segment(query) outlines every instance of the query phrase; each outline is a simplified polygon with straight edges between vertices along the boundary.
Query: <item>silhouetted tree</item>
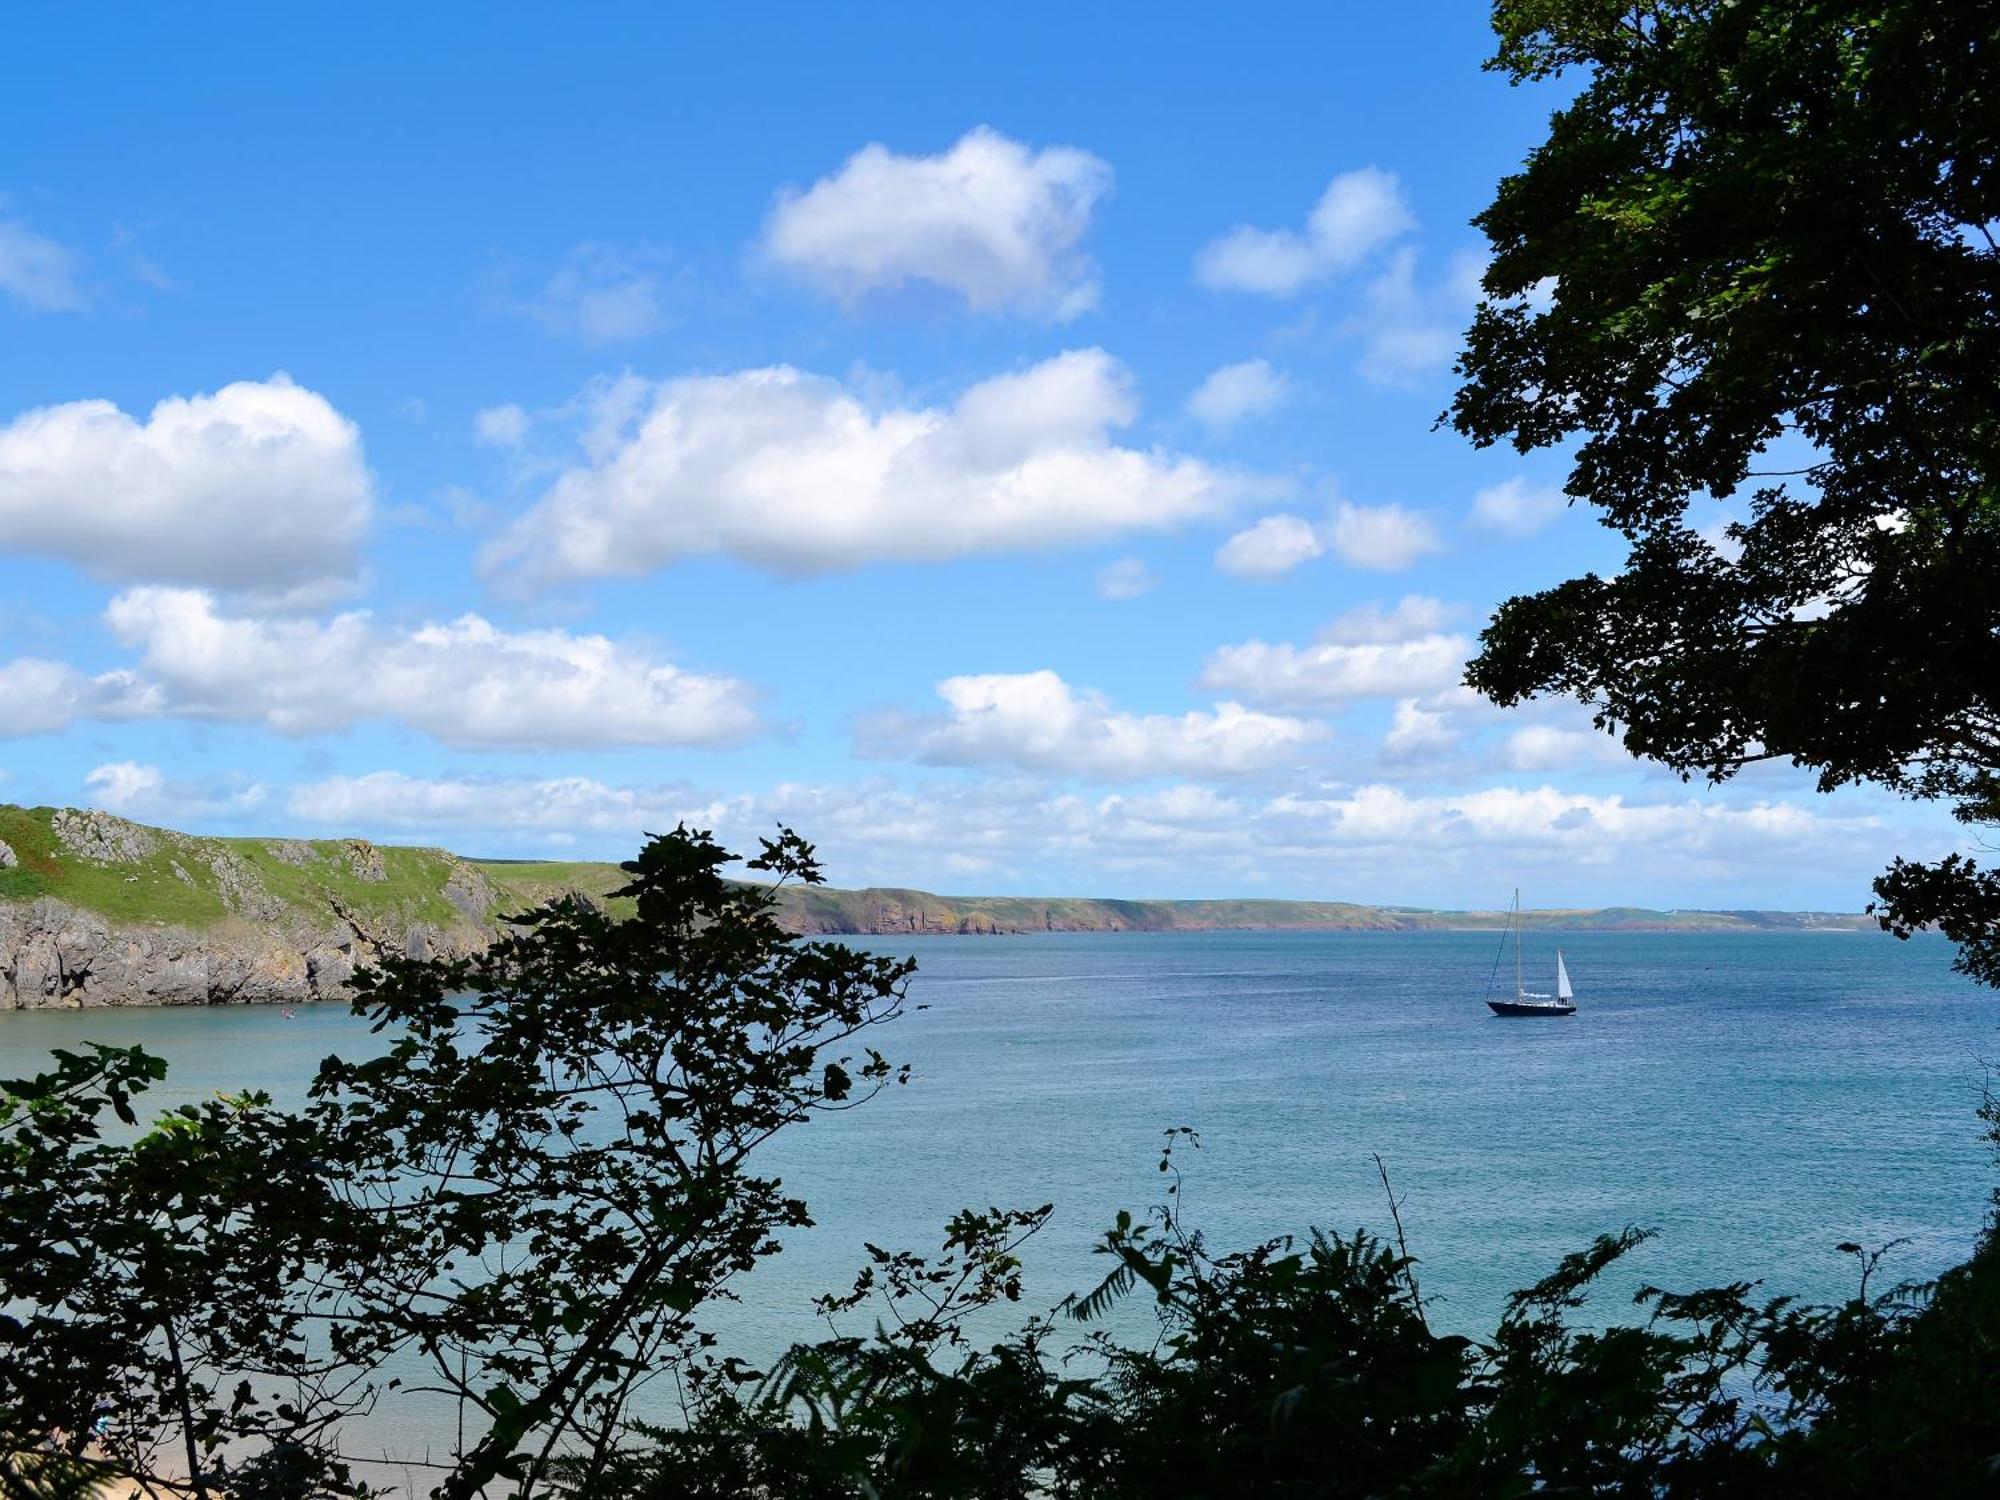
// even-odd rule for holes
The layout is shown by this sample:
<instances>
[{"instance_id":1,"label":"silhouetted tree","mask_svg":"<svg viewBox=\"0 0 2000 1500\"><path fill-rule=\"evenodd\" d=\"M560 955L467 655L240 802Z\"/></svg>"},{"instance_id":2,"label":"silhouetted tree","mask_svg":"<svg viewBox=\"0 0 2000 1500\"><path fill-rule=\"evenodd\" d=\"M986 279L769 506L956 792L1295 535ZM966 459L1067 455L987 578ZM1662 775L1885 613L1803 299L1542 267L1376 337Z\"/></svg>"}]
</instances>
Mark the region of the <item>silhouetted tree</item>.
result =
<instances>
[{"instance_id":1,"label":"silhouetted tree","mask_svg":"<svg viewBox=\"0 0 2000 1500\"><path fill-rule=\"evenodd\" d=\"M647 844L613 898L629 916L571 896L512 920L512 932L475 959L392 961L357 977L355 1007L388 1041L378 1057L324 1062L303 1110L280 1110L261 1094L180 1107L129 1144L105 1139L107 1114L137 1127L131 1098L165 1070L136 1049L58 1055L54 1071L5 1085L0 1100L0 1406L28 1433L101 1434L90 1455L111 1472L249 1496L355 1490L338 1452L340 1422L399 1389L383 1364L413 1355L470 1426L435 1493L465 1500L500 1482L530 1494L558 1452L606 1454L633 1392L705 1346L694 1316L792 1229L811 1223L806 1204L752 1166L759 1146L820 1110L853 1108L902 1073L857 1038L900 1012L911 963L790 937L774 919L774 887L724 880L731 856L706 835L683 829ZM810 847L787 830L748 865L780 882L820 880Z\"/></svg>"},{"instance_id":2,"label":"silhouetted tree","mask_svg":"<svg viewBox=\"0 0 2000 1500\"><path fill-rule=\"evenodd\" d=\"M952 1224L939 1260L876 1249L851 1294L825 1301L830 1313L871 1305L875 1332L793 1349L768 1376L718 1362L705 1371L688 1427L638 1431L589 1477L568 1466L588 1500L877 1500L1216 1500L1389 1495L1455 1500L1534 1495L1774 1500L1778 1497L1986 1496L2000 1480L2000 1325L1990 1267L1956 1269L1935 1288L1869 1286L1881 1254L1848 1245L1863 1273L1855 1298L1834 1308L1803 1307L1740 1282L1683 1294L1644 1288L1639 1321L1575 1326L1602 1273L1649 1238L1637 1229L1603 1237L1509 1301L1496 1329L1483 1340L1434 1331L1409 1251L1367 1235L1308 1234L1218 1255L1183 1223L1171 1200L1146 1221L1122 1214L1098 1246L1113 1268L1094 1291L1066 1301L1058 1314L1093 1325L1124 1298L1144 1298L1156 1318L1153 1337L1124 1342L1102 1330L1067 1344L1047 1317L982 1347L965 1333L976 1313L1020 1296L1017 1251L1049 1211L968 1213Z\"/></svg>"},{"instance_id":3,"label":"silhouetted tree","mask_svg":"<svg viewBox=\"0 0 2000 1500\"><path fill-rule=\"evenodd\" d=\"M1593 505L1630 546L1625 568L1506 601L1486 631L1467 681L1502 705L1547 692L1582 698L1635 754L1720 781L1758 759L1790 759L1817 772L1823 790L1862 780L1949 803L1972 824L2000 818L2000 157L2000 7L1925 0L1499 0L1495 67L1519 82L1574 76L1575 94L1553 114L1546 137L1477 219L1494 250L1449 420L1476 443L1570 450L1569 495ZM1965 970L2000 983L2000 876L1956 857L1931 866L1900 862L1877 883L1883 923L1900 933L1933 921L1960 943ZM1747 518L1718 533L1692 502L1747 492Z\"/></svg>"}]
</instances>

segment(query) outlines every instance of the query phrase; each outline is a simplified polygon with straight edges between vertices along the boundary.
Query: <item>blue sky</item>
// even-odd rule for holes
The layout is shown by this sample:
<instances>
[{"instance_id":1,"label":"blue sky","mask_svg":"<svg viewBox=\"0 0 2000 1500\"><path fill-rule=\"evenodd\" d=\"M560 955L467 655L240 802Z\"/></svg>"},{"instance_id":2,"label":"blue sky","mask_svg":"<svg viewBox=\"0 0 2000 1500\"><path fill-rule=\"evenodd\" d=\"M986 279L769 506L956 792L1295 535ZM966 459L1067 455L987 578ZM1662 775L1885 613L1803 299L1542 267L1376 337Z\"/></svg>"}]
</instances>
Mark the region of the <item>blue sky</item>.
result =
<instances>
[{"instance_id":1,"label":"blue sky","mask_svg":"<svg viewBox=\"0 0 2000 1500\"><path fill-rule=\"evenodd\" d=\"M1560 703L1499 715L1453 686L1473 635L1498 599L1620 558L1611 536L1560 501L1561 457L1478 451L1434 427L1481 262L1471 216L1532 143L1556 97L1488 76L1479 6L1392 7L915 8L383 7L40 12L15 18L0 69L0 798L97 806L200 831L350 833L489 854L618 856L683 816L744 842L783 818L820 843L835 880L985 891L1322 897L1436 904L1554 903L1853 907L1890 852L1936 853L1954 836L1938 818L1865 793L1826 798L1781 769L1711 792L1633 764Z\"/></svg>"}]
</instances>

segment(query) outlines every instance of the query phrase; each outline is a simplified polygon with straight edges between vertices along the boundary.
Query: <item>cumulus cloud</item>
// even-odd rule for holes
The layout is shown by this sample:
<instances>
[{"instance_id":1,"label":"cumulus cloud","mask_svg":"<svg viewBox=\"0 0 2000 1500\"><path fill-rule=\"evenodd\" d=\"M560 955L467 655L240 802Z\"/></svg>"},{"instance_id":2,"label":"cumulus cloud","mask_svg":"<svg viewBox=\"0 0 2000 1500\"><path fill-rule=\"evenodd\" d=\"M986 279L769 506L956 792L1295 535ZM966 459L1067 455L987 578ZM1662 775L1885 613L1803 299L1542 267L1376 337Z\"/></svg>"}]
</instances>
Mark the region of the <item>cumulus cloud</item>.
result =
<instances>
[{"instance_id":1,"label":"cumulus cloud","mask_svg":"<svg viewBox=\"0 0 2000 1500\"><path fill-rule=\"evenodd\" d=\"M1292 761L1323 731L1307 721L1253 712L1231 702L1181 715L1142 715L1116 710L1101 693L1073 688L1052 670L950 677L936 686L949 711L940 716L873 715L860 722L856 751L866 756L904 758L937 765L1001 765L1087 777L1240 776Z\"/></svg>"},{"instance_id":2,"label":"cumulus cloud","mask_svg":"<svg viewBox=\"0 0 2000 1500\"><path fill-rule=\"evenodd\" d=\"M665 328L671 323L663 308L657 271L662 258L657 252L587 242L574 248L561 264L531 296L502 296L503 309L531 319L550 333L595 347L638 340Z\"/></svg>"},{"instance_id":3,"label":"cumulus cloud","mask_svg":"<svg viewBox=\"0 0 2000 1500\"><path fill-rule=\"evenodd\" d=\"M1240 578L1265 579L1281 576L1302 563L1322 555L1326 549L1314 524L1294 515L1282 514L1263 518L1250 527L1231 536L1214 555L1217 568Z\"/></svg>"},{"instance_id":4,"label":"cumulus cloud","mask_svg":"<svg viewBox=\"0 0 2000 1500\"><path fill-rule=\"evenodd\" d=\"M1382 741L1382 754L1392 763L1411 764L1431 760L1456 748L1463 736L1448 714L1415 698L1404 698L1395 703L1391 724Z\"/></svg>"},{"instance_id":5,"label":"cumulus cloud","mask_svg":"<svg viewBox=\"0 0 2000 1500\"><path fill-rule=\"evenodd\" d=\"M1127 371L1101 349L1065 352L1033 367L972 386L950 407L873 406L841 383L784 366L649 385L627 378L595 393L582 462L564 471L529 512L482 554L486 571L521 589L600 576L642 574L681 557L721 552L784 575L808 575L881 561L940 560L974 553L1088 541L1134 530L1163 528L1221 511L1244 484L1190 457L1117 445L1110 435L1134 421L1138 407Z\"/></svg>"},{"instance_id":6,"label":"cumulus cloud","mask_svg":"<svg viewBox=\"0 0 2000 1500\"><path fill-rule=\"evenodd\" d=\"M1428 596L1408 595L1386 610L1376 603L1368 603L1346 611L1329 624L1321 636L1322 640L1343 644L1404 642L1437 635L1448 630L1462 613L1458 608Z\"/></svg>"},{"instance_id":7,"label":"cumulus cloud","mask_svg":"<svg viewBox=\"0 0 2000 1500\"><path fill-rule=\"evenodd\" d=\"M89 679L65 663L26 656L0 665L0 738L21 737L60 732L81 715L93 691Z\"/></svg>"},{"instance_id":8,"label":"cumulus cloud","mask_svg":"<svg viewBox=\"0 0 2000 1500\"><path fill-rule=\"evenodd\" d=\"M322 396L279 375L267 381L233 383L211 394L163 399L142 423L103 399L32 409L0 428L0 548L63 558L100 577L194 584L244 591L283 591L348 575L371 513L372 489L357 428Z\"/></svg>"},{"instance_id":9,"label":"cumulus cloud","mask_svg":"<svg viewBox=\"0 0 2000 1500\"><path fill-rule=\"evenodd\" d=\"M1095 269L1079 248L1096 204L1110 189L1113 171L1101 158L1072 147L1033 148L980 126L939 156L907 156L874 143L857 152L836 172L803 191L781 191L769 215L760 248L764 258L849 308L874 295L921 282L955 295L976 313L1020 312L1054 321L1065 321L1097 305Z\"/></svg>"},{"instance_id":10,"label":"cumulus cloud","mask_svg":"<svg viewBox=\"0 0 2000 1500\"><path fill-rule=\"evenodd\" d=\"M1359 311L1345 323L1343 331L1361 341L1360 373L1377 384L1407 387L1450 366L1459 349L1465 328L1478 301L1485 260L1472 251L1454 256L1443 278L1429 285L1418 282L1416 250L1406 247L1396 252L1382 271L1366 287Z\"/></svg>"},{"instance_id":11,"label":"cumulus cloud","mask_svg":"<svg viewBox=\"0 0 2000 1500\"><path fill-rule=\"evenodd\" d=\"M1157 581L1144 561L1138 558L1128 557L1116 560L1099 570L1095 579L1096 590L1100 598L1115 601L1123 601L1138 597L1152 590L1156 585Z\"/></svg>"},{"instance_id":12,"label":"cumulus cloud","mask_svg":"<svg viewBox=\"0 0 2000 1500\"><path fill-rule=\"evenodd\" d=\"M1531 485L1525 478L1518 477L1481 490L1475 495L1469 519L1476 529L1492 534L1517 539L1531 537L1547 527L1565 508L1566 498L1561 491L1552 487Z\"/></svg>"},{"instance_id":13,"label":"cumulus cloud","mask_svg":"<svg viewBox=\"0 0 2000 1500\"><path fill-rule=\"evenodd\" d=\"M724 745L742 742L759 730L754 691L737 679L690 672L606 637L551 630L504 632L476 614L406 630L382 625L364 610L320 620L225 615L212 595L199 591L144 587L116 597L105 614L112 631L140 657L133 671L97 681L101 689L122 688L123 702L102 716L171 716L253 723L290 736L326 732L374 721L405 724L448 745L485 749L553 749L629 745Z\"/></svg>"},{"instance_id":14,"label":"cumulus cloud","mask_svg":"<svg viewBox=\"0 0 2000 1500\"><path fill-rule=\"evenodd\" d=\"M1198 681L1204 690L1236 694L1250 702L1300 707L1334 707L1359 699L1430 691L1448 686L1462 672L1470 644L1457 637L1439 636L1392 644L1345 644L1326 642L1305 646L1256 640L1220 648L1209 655Z\"/></svg>"},{"instance_id":15,"label":"cumulus cloud","mask_svg":"<svg viewBox=\"0 0 2000 1500\"><path fill-rule=\"evenodd\" d=\"M552 842L567 843L579 835L607 833L635 842L645 830L671 827L684 820L696 826L714 826L724 805L673 786L615 786L589 777L418 777L391 770L331 777L295 788L286 801L291 814L318 828L395 832L475 829L483 833L534 834Z\"/></svg>"},{"instance_id":16,"label":"cumulus cloud","mask_svg":"<svg viewBox=\"0 0 2000 1500\"><path fill-rule=\"evenodd\" d=\"M1310 646L1256 640L1217 649L1206 661L1198 682L1204 690L1229 693L1256 704L1309 708L1334 708L1365 698L1418 698L1450 688L1459 678L1474 645L1468 637L1444 629L1451 612L1436 600L1413 595L1388 612L1372 605L1340 617Z\"/></svg>"},{"instance_id":17,"label":"cumulus cloud","mask_svg":"<svg viewBox=\"0 0 2000 1500\"><path fill-rule=\"evenodd\" d=\"M60 243L31 229L28 224L18 219L0 218L0 289L34 311L74 311L83 308L84 299L78 283L79 256Z\"/></svg>"},{"instance_id":18,"label":"cumulus cloud","mask_svg":"<svg viewBox=\"0 0 2000 1500\"><path fill-rule=\"evenodd\" d=\"M1330 549L1352 566L1379 571L1397 571L1442 548L1435 526L1427 516L1399 505L1364 506L1342 501L1336 505L1325 527L1325 540Z\"/></svg>"},{"instance_id":19,"label":"cumulus cloud","mask_svg":"<svg viewBox=\"0 0 2000 1500\"><path fill-rule=\"evenodd\" d=\"M1186 405L1190 414L1214 431L1227 432L1244 420L1270 412L1282 404L1289 394L1289 381L1261 357L1220 367L1211 373L1191 395Z\"/></svg>"},{"instance_id":20,"label":"cumulus cloud","mask_svg":"<svg viewBox=\"0 0 2000 1500\"><path fill-rule=\"evenodd\" d=\"M1576 729L1547 724L1528 724L1507 733L1500 743L1499 752L1502 763L1513 771L1535 773L1629 764L1630 759L1612 737L1593 729Z\"/></svg>"},{"instance_id":21,"label":"cumulus cloud","mask_svg":"<svg viewBox=\"0 0 2000 1500\"><path fill-rule=\"evenodd\" d=\"M261 783L239 775L225 775L204 780L171 779L157 766L130 761L100 764L85 776L86 802L91 806L132 818L174 825L209 820L256 810L265 802L266 789Z\"/></svg>"},{"instance_id":22,"label":"cumulus cloud","mask_svg":"<svg viewBox=\"0 0 2000 1500\"><path fill-rule=\"evenodd\" d=\"M1330 551L1352 566L1375 571L1397 571L1442 548L1436 527L1427 516L1399 505L1364 506L1340 501L1322 522L1314 523L1292 514L1272 515L1231 536L1215 554L1216 567L1233 576L1260 579L1275 578Z\"/></svg>"},{"instance_id":23,"label":"cumulus cloud","mask_svg":"<svg viewBox=\"0 0 2000 1500\"><path fill-rule=\"evenodd\" d=\"M1310 283L1353 271L1376 252L1416 227L1396 175L1371 166L1336 176L1311 211L1303 232L1239 226L1202 249L1196 260L1196 279L1207 287L1284 297L1296 294Z\"/></svg>"}]
</instances>

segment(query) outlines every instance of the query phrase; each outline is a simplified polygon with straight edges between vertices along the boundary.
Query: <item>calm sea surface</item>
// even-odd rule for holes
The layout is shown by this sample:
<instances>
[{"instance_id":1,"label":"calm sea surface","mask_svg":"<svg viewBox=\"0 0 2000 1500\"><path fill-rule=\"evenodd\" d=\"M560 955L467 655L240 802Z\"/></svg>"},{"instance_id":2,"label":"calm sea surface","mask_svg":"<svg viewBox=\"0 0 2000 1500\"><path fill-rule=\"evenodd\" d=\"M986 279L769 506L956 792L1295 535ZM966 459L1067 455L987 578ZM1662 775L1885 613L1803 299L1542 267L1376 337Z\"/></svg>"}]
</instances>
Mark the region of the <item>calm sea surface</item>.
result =
<instances>
[{"instance_id":1,"label":"calm sea surface","mask_svg":"<svg viewBox=\"0 0 2000 1500\"><path fill-rule=\"evenodd\" d=\"M1372 1153L1381 1153L1395 1184L1436 1321L1477 1333L1505 1299L1597 1233L1636 1223L1660 1230L1598 1309L1609 1320L1640 1281L1684 1288L1747 1276L1815 1301L1849 1294L1854 1271L1835 1243L1909 1241L1885 1264L1895 1275L1926 1277L1963 1258L1982 1222L1995 1173L1975 1116L1988 1059L2000 1059L2000 999L1952 974L1944 941L1855 934L1562 936L1583 1011L1570 1021L1492 1019L1482 1003L1495 934L1217 934L855 939L919 958L915 1012L874 1039L891 1057L914 1064L915 1081L857 1112L813 1122L772 1145L768 1162L810 1202L819 1223L747 1283L726 1328L752 1358L819 1331L808 1298L850 1282L867 1242L934 1251L944 1222L960 1206L1057 1204L1058 1214L1029 1252L1030 1305L1049 1306L1102 1273L1089 1247L1120 1206L1143 1212L1161 1192L1157 1145L1166 1126L1195 1126L1203 1146L1186 1153L1185 1211L1218 1249L1306 1226L1388 1228ZM8 1077L32 1069L45 1049L86 1039L147 1045L172 1063L163 1103L251 1085L293 1098L325 1053L368 1046L364 1028L335 1005L284 1017L273 1008L0 1012L0 1060ZM1547 989L1554 937L1530 941L1530 973Z\"/></svg>"}]
</instances>

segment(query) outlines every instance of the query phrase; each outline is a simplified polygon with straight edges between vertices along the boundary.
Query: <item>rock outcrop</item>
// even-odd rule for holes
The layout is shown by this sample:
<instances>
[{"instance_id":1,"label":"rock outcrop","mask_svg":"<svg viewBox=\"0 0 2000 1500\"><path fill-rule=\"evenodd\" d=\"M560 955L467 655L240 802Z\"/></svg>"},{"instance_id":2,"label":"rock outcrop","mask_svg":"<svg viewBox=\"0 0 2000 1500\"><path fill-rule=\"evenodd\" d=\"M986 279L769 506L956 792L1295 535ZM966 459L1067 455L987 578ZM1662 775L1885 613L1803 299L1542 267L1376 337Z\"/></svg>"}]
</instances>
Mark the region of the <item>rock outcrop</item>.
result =
<instances>
[{"instance_id":1,"label":"rock outcrop","mask_svg":"<svg viewBox=\"0 0 2000 1500\"><path fill-rule=\"evenodd\" d=\"M63 846L84 860L99 864L133 863L150 856L158 847L158 840L151 830L101 811L64 808L57 811L52 822L53 831Z\"/></svg>"},{"instance_id":2,"label":"rock outcrop","mask_svg":"<svg viewBox=\"0 0 2000 1500\"><path fill-rule=\"evenodd\" d=\"M65 1006L202 1005L239 1002L296 1003L344 997L356 966L391 956L460 956L482 950L490 935L478 927L445 929L421 922L385 931L332 912L321 930L296 921L257 920L254 913L269 909L253 895L245 897L245 919L198 931L170 925L117 923L54 899L0 904L0 1009Z\"/></svg>"},{"instance_id":3,"label":"rock outcrop","mask_svg":"<svg viewBox=\"0 0 2000 1500\"><path fill-rule=\"evenodd\" d=\"M345 857L349 868L357 879L371 883L380 883L388 879L381 852L369 840L349 840L345 847Z\"/></svg>"}]
</instances>

